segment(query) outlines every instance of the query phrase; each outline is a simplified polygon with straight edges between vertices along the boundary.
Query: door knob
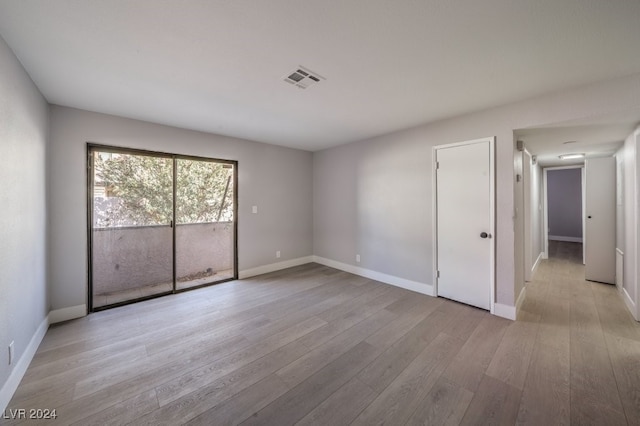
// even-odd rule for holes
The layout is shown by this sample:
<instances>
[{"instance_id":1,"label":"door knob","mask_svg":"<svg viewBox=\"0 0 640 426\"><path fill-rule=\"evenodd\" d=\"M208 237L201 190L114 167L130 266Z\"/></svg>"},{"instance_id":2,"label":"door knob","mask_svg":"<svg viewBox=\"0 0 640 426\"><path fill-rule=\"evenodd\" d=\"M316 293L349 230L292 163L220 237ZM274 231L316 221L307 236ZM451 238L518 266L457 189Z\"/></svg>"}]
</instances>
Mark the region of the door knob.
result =
<instances>
[{"instance_id":1,"label":"door knob","mask_svg":"<svg viewBox=\"0 0 640 426\"><path fill-rule=\"evenodd\" d=\"M588 216L588 219L591 219L592 217L593 216Z\"/></svg>"},{"instance_id":2,"label":"door knob","mask_svg":"<svg viewBox=\"0 0 640 426\"><path fill-rule=\"evenodd\" d=\"M489 234L485 233L487 232L482 232L480 235L480 237L484 239L485 238L489 237Z\"/></svg>"}]
</instances>

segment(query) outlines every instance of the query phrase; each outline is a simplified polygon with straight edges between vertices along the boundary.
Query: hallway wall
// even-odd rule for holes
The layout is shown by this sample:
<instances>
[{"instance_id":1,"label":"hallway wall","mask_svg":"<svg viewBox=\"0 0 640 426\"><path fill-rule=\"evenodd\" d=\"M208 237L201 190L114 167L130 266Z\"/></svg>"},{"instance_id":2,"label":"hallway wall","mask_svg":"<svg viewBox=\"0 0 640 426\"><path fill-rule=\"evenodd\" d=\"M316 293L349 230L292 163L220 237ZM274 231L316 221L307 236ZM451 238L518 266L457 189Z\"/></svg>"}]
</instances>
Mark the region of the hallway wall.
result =
<instances>
[{"instance_id":1,"label":"hallway wall","mask_svg":"<svg viewBox=\"0 0 640 426\"><path fill-rule=\"evenodd\" d=\"M623 146L616 155L618 166L623 166L617 175L619 189L617 194L617 237L616 246L623 254L624 261L623 268L623 281L621 290L627 306L637 320L640 320L640 295L638 289L638 278L640 274L640 263L637 258L638 253L639 231L638 222L640 218L640 211L637 206L640 201L638 191L640 187L640 177L638 173L638 165L640 161L640 153L638 149L640 145L640 126L632 134L627 137Z\"/></svg>"}]
</instances>

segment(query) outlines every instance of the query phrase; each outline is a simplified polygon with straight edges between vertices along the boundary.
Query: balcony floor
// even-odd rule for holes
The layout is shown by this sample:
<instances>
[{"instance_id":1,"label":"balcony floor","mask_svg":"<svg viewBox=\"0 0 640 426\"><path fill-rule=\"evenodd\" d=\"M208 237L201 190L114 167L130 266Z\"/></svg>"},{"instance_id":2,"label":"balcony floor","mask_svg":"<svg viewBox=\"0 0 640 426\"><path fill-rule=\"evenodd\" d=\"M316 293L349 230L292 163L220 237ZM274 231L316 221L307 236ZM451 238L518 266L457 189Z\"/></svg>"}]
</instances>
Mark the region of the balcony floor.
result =
<instances>
[{"instance_id":1,"label":"balcony floor","mask_svg":"<svg viewBox=\"0 0 640 426\"><path fill-rule=\"evenodd\" d=\"M172 292L172 283L166 282L143 286L117 291L101 293L93 295L93 307L96 308L117 304L123 302L146 298L150 296L168 293ZM183 290L233 278L233 269L228 269L217 272L212 276L185 281L177 281L177 290Z\"/></svg>"}]
</instances>

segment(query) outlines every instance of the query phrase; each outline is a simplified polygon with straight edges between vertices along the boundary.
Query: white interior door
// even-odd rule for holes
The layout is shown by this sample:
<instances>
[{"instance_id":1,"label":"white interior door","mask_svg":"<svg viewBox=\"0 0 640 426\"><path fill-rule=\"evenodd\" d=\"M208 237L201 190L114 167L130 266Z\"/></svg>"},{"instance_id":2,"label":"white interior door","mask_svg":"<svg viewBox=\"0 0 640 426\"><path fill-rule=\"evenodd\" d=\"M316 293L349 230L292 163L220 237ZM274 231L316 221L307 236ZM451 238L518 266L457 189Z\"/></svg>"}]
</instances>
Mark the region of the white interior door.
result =
<instances>
[{"instance_id":1,"label":"white interior door","mask_svg":"<svg viewBox=\"0 0 640 426\"><path fill-rule=\"evenodd\" d=\"M489 310L492 302L494 249L493 228L493 138L458 145L438 147L435 155L437 163L436 180L437 248L437 295Z\"/></svg>"},{"instance_id":2,"label":"white interior door","mask_svg":"<svg viewBox=\"0 0 640 426\"><path fill-rule=\"evenodd\" d=\"M585 163L585 198L586 232L584 240L585 248L585 276L586 280L615 284L615 254L616 220L615 206L616 202L616 166L614 157L587 159Z\"/></svg>"}]
</instances>

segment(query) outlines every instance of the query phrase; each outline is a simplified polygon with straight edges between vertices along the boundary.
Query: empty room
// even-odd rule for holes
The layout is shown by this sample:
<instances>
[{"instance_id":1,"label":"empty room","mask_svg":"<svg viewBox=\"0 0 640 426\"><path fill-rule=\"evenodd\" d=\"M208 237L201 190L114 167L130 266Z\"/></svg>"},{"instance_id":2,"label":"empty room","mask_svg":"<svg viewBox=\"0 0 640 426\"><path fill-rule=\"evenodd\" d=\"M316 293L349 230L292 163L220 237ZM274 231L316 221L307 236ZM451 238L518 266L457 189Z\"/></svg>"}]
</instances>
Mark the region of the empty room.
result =
<instances>
[{"instance_id":1,"label":"empty room","mask_svg":"<svg viewBox=\"0 0 640 426\"><path fill-rule=\"evenodd\" d=\"M0 424L131 425L394 425L521 424L640 425L640 77L640 1L563 0L555 1L346 0L339 2L183 0L0 0Z\"/></svg>"}]
</instances>

